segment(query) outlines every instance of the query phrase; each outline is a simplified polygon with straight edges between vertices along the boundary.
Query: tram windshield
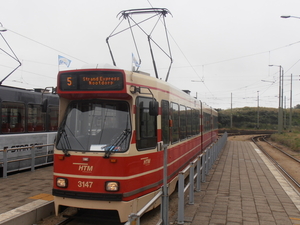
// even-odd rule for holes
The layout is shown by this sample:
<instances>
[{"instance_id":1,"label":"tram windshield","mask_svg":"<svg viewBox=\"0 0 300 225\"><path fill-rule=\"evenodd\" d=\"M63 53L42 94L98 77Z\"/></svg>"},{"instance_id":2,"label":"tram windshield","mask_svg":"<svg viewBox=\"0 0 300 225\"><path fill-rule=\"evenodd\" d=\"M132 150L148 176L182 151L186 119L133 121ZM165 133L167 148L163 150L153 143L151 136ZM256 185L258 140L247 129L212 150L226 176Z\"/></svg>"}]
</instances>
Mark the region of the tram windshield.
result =
<instances>
[{"instance_id":1,"label":"tram windshield","mask_svg":"<svg viewBox=\"0 0 300 225\"><path fill-rule=\"evenodd\" d=\"M63 150L66 155L68 151L74 150L75 151L84 151L123 152L128 149L131 133L131 126L129 112L129 106L126 102L120 101L106 101L97 99L95 100L76 100L71 102L68 107L64 118L59 129L56 144L57 149Z\"/></svg>"}]
</instances>

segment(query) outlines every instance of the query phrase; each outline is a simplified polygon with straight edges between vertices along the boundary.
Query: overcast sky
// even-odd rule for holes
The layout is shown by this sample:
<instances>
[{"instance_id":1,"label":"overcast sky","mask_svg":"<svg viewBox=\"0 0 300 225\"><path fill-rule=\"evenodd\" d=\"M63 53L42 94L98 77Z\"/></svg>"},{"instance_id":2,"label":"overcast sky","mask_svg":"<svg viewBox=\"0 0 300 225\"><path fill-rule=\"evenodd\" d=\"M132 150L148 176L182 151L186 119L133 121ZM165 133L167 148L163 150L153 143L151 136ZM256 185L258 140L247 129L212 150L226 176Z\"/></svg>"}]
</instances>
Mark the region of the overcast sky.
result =
<instances>
[{"instance_id":1,"label":"overcast sky","mask_svg":"<svg viewBox=\"0 0 300 225\"><path fill-rule=\"evenodd\" d=\"M264 107L278 107L278 89L279 67L269 67L270 64L283 66L284 72L284 92L287 108L290 104L290 88L291 74L293 74L293 106L300 104L300 19L295 18L283 19L281 15L300 16L300 0L216 0L205 1L187 0L183 1L175 0L113 0L109 1L93 0L53 0L49 1L41 0L0 0L1 4L0 13L0 21L7 31L2 34L23 65L2 84L27 88L39 88L47 86L56 86L56 78L58 70L67 69L65 65L58 66L58 54L72 60L69 68L80 68L87 63L112 63L105 40L121 20L115 16L122 10L130 9L155 7L168 9L172 15L167 15L166 19L170 40L172 56L174 62L170 73L169 82L181 89L189 89L193 95L215 108L228 109L231 105L231 92L233 107L256 106L259 92L259 106ZM113 49L118 67L131 70L131 53L137 54L132 42L130 32L111 38L111 45ZM13 59L0 51L0 79L4 78L18 63ZM140 50L142 62L140 70L153 74L152 65L149 60L149 50L146 42L141 42L138 46ZM158 69L160 76L164 79L169 63L167 59L159 58ZM160 44L164 45L165 36L163 32L152 33ZM0 38L0 48L10 52L4 41Z\"/></svg>"}]
</instances>

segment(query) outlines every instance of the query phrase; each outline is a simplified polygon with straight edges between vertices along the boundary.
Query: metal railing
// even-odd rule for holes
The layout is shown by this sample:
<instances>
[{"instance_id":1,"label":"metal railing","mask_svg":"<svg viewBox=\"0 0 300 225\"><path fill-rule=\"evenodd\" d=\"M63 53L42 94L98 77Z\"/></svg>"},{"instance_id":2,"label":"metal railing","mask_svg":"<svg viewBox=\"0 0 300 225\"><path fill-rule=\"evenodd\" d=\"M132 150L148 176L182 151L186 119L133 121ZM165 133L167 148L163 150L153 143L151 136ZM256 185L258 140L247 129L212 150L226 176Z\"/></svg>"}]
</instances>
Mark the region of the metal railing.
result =
<instances>
[{"instance_id":1,"label":"metal railing","mask_svg":"<svg viewBox=\"0 0 300 225\"><path fill-rule=\"evenodd\" d=\"M206 175L208 175L209 171L212 167L220 152L224 146L227 140L227 133L223 133L225 134L214 143L205 150L201 155L197 156L195 160L190 163L186 168L179 172L178 179L178 215L177 224L184 224L184 194L189 188L189 199L188 204L194 204L194 190L200 193L201 189L201 182L206 182ZM23 147L13 148L5 148L2 150L0 150L3 154L3 162L0 162L0 169L2 165L3 171L3 178L7 178L8 169L8 163L9 163L27 160L31 160L30 166L19 168L18 170L31 168L31 172L35 170L35 167L45 165L53 162L46 162L38 164L35 161L35 159L45 157L46 160L49 155L53 157L53 153L49 154L40 155L36 156L36 149L43 147L53 146L55 144L46 144L44 145L36 145ZM130 214L128 217L129 218L125 225L131 225L134 221L134 224L139 225L140 223L140 218L160 197L162 198L161 213L161 220L156 224L168 224L168 196L167 171L167 145L164 148L164 184L161 189L139 212ZM8 152L13 151L25 149L30 149L31 149L30 157L16 159L12 160L8 160ZM185 176L188 175L185 173L189 173L189 182L185 187L184 184ZM196 189L194 183L194 181L196 178Z\"/></svg>"},{"instance_id":2,"label":"metal railing","mask_svg":"<svg viewBox=\"0 0 300 225\"><path fill-rule=\"evenodd\" d=\"M184 169L179 172L178 179L178 213L177 224L184 224L184 196L186 191L189 190L189 199L188 204L194 204L194 191L199 192L201 191L201 182L206 182L206 176L209 172L227 141L227 133L225 132L222 137L210 146ZM161 211L161 218L158 222L157 225L159 224L168 225L168 207L169 203L168 192L168 186L166 183L167 176L166 173L167 164L166 166L167 153L167 149L165 146L164 151L164 184L160 191L139 211L137 213L133 213L128 216L128 221L123 225L140 225L140 218L160 197L162 198ZM184 186L184 182L187 175L189 175L189 183ZM195 185L195 178L196 180L196 188Z\"/></svg>"},{"instance_id":3,"label":"metal railing","mask_svg":"<svg viewBox=\"0 0 300 225\"><path fill-rule=\"evenodd\" d=\"M227 133L224 133L224 135L214 143L210 146L200 155L186 167L186 168L179 172L178 183L178 211L177 224L184 224L184 196L186 191L189 190L189 195L188 204L194 204L194 191L199 192L201 191L201 182L206 182L206 175L208 175L210 170L218 157L219 154L223 148L226 143L227 139ZM189 183L184 186L185 177L188 172L189 178ZM196 188L195 185L195 178L196 180ZM196 175L195 173L196 170Z\"/></svg>"},{"instance_id":4,"label":"metal railing","mask_svg":"<svg viewBox=\"0 0 300 225\"><path fill-rule=\"evenodd\" d=\"M164 153L163 168L163 185L158 193L140 210L136 213L131 213L128 217L128 221L123 225L140 225L140 218L161 196L161 218L157 224L158 225L164 223L164 224L168 224L168 210L169 198L168 194L167 173L167 162L168 156L167 145L164 145L163 149Z\"/></svg>"},{"instance_id":5,"label":"metal railing","mask_svg":"<svg viewBox=\"0 0 300 225\"><path fill-rule=\"evenodd\" d=\"M36 149L42 148L43 147L54 146L54 144L47 144L43 145L35 145L22 147L12 148L5 148L2 150L0 150L0 152L3 155L2 162L0 160L0 170L1 168L3 173L2 177L7 179L7 173L21 170L30 169L33 171L35 170L35 167L49 164L53 164L53 160L52 161L48 162L48 157L52 157L52 159L53 159L53 150L51 154L36 155ZM8 164L11 163L24 161L27 160L31 160L30 165L22 167L22 166L16 168L11 170L8 170ZM22 150L27 150L29 149L31 150L30 154L26 155L23 156L25 157L17 156L11 158L11 160L8 156L8 152L12 152ZM45 162L37 163L36 160L37 159L45 157ZM45 150L46 153L49 150Z\"/></svg>"}]
</instances>

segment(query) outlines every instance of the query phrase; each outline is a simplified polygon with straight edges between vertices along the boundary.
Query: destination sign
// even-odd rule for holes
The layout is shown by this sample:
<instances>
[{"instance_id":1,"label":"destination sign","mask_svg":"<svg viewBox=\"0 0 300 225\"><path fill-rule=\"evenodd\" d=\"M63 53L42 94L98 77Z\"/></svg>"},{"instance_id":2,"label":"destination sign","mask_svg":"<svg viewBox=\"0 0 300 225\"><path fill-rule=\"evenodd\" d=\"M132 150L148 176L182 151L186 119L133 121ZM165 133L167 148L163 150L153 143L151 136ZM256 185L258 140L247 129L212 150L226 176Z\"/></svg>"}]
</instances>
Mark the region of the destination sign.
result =
<instances>
[{"instance_id":1,"label":"destination sign","mask_svg":"<svg viewBox=\"0 0 300 225\"><path fill-rule=\"evenodd\" d=\"M61 91L94 91L98 90L102 91L115 90L122 90L124 86L124 81L122 72L114 71L81 71L79 72L71 72L61 73L59 77L59 83Z\"/></svg>"}]
</instances>

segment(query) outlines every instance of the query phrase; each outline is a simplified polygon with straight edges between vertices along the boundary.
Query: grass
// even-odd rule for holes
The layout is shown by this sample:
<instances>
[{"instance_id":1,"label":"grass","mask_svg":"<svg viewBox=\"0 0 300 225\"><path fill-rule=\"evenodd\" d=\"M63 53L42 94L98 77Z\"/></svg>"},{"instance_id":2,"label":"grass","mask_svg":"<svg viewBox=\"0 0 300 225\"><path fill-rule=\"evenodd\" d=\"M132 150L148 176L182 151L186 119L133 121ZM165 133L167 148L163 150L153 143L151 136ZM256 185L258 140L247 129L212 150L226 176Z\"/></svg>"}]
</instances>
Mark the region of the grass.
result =
<instances>
[{"instance_id":1,"label":"grass","mask_svg":"<svg viewBox=\"0 0 300 225\"><path fill-rule=\"evenodd\" d=\"M293 132L291 133L273 134L272 133L271 138L272 140L280 143L287 146L293 150L293 151L300 152L300 132Z\"/></svg>"}]
</instances>

